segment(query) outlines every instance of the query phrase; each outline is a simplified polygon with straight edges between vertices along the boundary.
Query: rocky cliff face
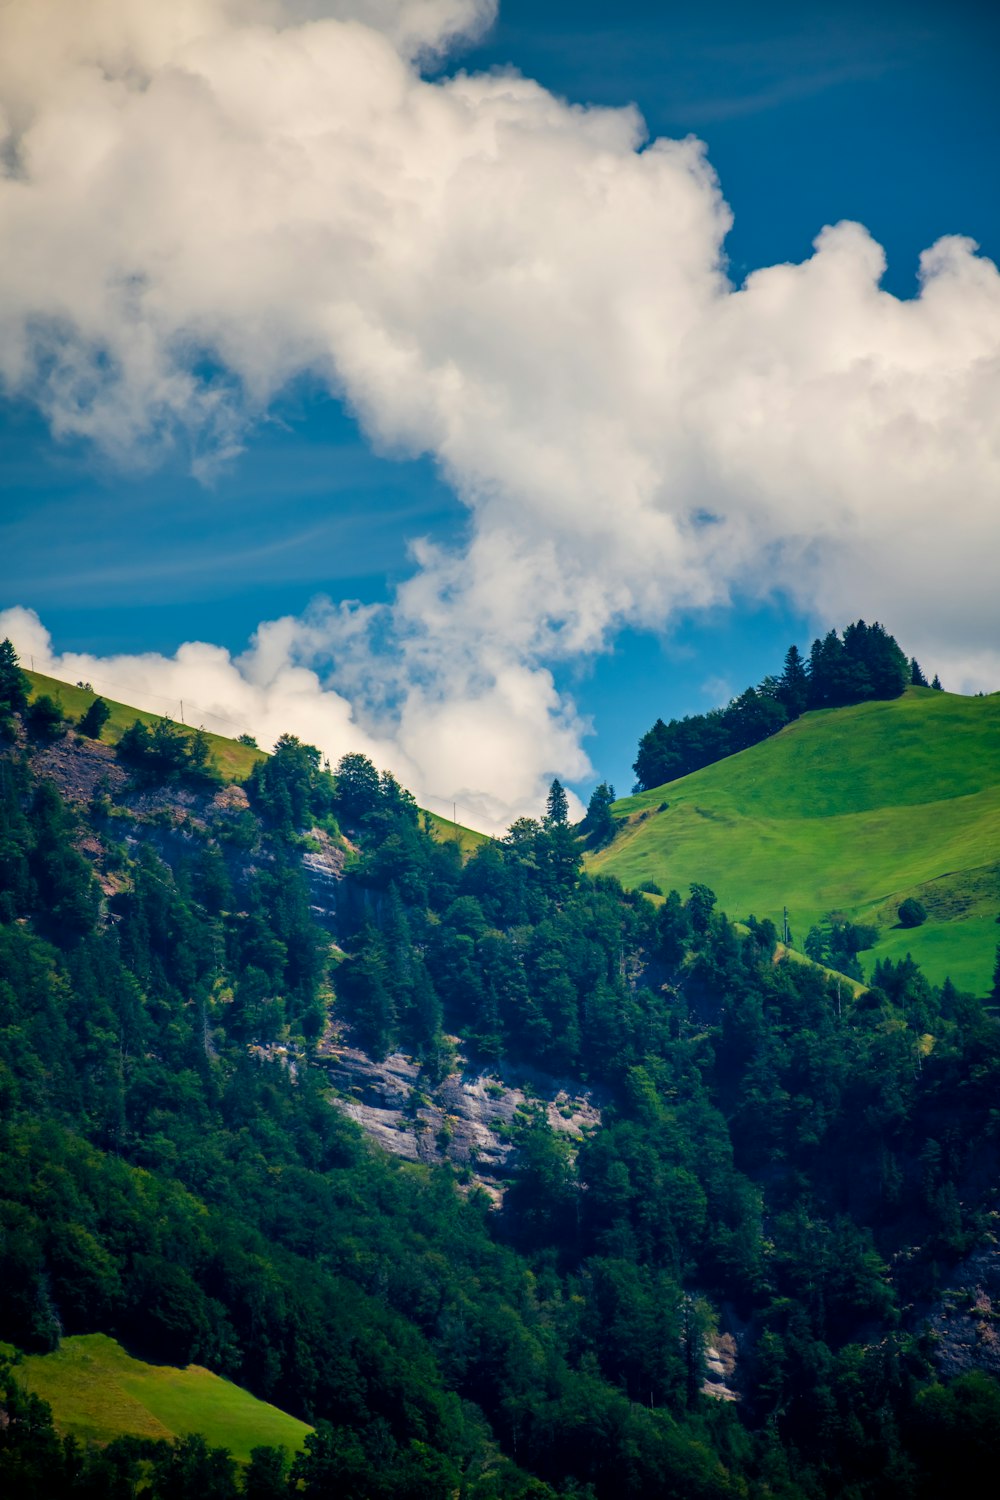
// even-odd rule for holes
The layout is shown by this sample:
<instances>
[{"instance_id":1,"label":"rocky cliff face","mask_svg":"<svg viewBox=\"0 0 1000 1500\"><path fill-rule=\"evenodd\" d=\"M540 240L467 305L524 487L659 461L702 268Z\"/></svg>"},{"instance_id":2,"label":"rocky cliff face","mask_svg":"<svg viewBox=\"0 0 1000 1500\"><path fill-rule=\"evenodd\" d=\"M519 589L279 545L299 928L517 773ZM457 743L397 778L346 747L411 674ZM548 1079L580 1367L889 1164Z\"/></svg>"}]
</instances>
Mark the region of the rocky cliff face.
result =
<instances>
[{"instance_id":1,"label":"rocky cliff face","mask_svg":"<svg viewBox=\"0 0 1000 1500\"><path fill-rule=\"evenodd\" d=\"M956 1376L971 1368L978 1368L1000 1378L1000 1242L994 1237L991 1242L981 1247L956 1265L940 1298L931 1311L927 1326L934 1337L936 1362L943 1375ZM994 1231L1000 1228L1000 1215L995 1215Z\"/></svg>"},{"instance_id":2,"label":"rocky cliff face","mask_svg":"<svg viewBox=\"0 0 1000 1500\"><path fill-rule=\"evenodd\" d=\"M482 1187L497 1204L501 1201L506 1178L511 1174L516 1127L534 1111L543 1110L551 1127L576 1143L601 1123L600 1101L591 1090L526 1067L500 1064L488 1074L471 1066L461 1052L461 1040L454 1037L457 1067L435 1086L428 1083L416 1061L397 1052L379 1063L350 1045L342 1036L331 1035L319 1049L334 1089L333 1102L386 1150L411 1161L454 1164L468 1183Z\"/></svg>"}]
</instances>

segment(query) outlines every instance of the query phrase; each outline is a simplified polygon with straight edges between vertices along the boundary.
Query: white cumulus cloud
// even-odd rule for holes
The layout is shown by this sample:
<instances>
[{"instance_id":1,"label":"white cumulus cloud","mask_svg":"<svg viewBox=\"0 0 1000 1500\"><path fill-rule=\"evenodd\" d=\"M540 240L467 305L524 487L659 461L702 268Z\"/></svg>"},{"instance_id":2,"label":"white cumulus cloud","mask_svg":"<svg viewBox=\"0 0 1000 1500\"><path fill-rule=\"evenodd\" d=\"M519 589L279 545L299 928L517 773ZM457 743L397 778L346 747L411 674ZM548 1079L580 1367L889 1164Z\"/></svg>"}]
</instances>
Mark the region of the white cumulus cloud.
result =
<instances>
[{"instance_id":1,"label":"white cumulus cloud","mask_svg":"<svg viewBox=\"0 0 1000 1500\"><path fill-rule=\"evenodd\" d=\"M860 224L821 226L809 260L757 270L740 288L728 282L722 248L731 216L699 141L648 141L635 109L577 108L511 71L427 82L420 60L490 23L488 0L367 0L281 4L276 0L9 0L0 10L0 382L43 408L56 434L85 435L124 461L150 461L181 433L204 469L236 450L248 426L304 371L346 399L381 452L432 455L471 513L467 541L448 549L416 543L413 572L384 611L319 606L301 620L264 625L244 659L189 645L155 673L206 672L217 705L284 700L284 687L313 671L305 696L331 720L323 745L372 747L424 796L459 797L492 824L537 803L547 775L585 776L581 721L553 687L552 663L601 649L623 622L661 628L678 610L725 601L731 592L784 590L824 619L879 615L916 654L947 663L966 686L1000 681L995 563L1000 537L1000 275L968 239L944 238L922 256L919 296L903 301L880 289L884 253Z\"/></svg>"}]
</instances>

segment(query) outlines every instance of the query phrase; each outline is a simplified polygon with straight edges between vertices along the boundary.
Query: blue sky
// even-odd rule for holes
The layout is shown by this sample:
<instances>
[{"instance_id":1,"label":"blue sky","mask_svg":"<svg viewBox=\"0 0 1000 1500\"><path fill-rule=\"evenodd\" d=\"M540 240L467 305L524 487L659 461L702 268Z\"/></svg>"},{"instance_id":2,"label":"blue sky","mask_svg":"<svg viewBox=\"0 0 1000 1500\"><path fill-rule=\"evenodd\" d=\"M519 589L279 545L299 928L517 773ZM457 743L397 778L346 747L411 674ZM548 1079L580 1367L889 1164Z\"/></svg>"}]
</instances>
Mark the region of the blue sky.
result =
<instances>
[{"instance_id":1,"label":"blue sky","mask_svg":"<svg viewBox=\"0 0 1000 1500\"><path fill-rule=\"evenodd\" d=\"M513 67L572 103L639 106L651 136L699 136L735 219L725 244L730 280L738 286L756 268L806 260L820 228L846 218L862 222L888 255L884 287L903 300L916 294L917 256L943 234L969 235L992 259L1000 259L1000 110L996 86L1000 25L986 6L967 4L714 5L693 10L673 4L501 0L499 21L481 41L449 55L439 73ZM76 435L56 440L29 383L0 401L3 603L34 609L52 634L54 650L94 654L174 652L183 640L201 639L238 653L261 621L302 614L315 596L384 604L415 570L410 544L416 536L460 548L470 529L469 512L433 455L386 457L387 443L371 437L314 373L296 375L242 433L243 451L202 483L191 476L191 448L184 436L151 457L139 444L122 457ZM638 736L657 717L702 710L778 666L785 646L850 617L853 599L841 611L783 588L748 590L736 576L709 607L673 609L658 630L649 618L620 621L604 632L604 647L552 657L554 681L592 726L583 743L594 769L574 781L583 797L600 776L627 790ZM899 628L874 586L858 596Z\"/></svg>"}]
</instances>

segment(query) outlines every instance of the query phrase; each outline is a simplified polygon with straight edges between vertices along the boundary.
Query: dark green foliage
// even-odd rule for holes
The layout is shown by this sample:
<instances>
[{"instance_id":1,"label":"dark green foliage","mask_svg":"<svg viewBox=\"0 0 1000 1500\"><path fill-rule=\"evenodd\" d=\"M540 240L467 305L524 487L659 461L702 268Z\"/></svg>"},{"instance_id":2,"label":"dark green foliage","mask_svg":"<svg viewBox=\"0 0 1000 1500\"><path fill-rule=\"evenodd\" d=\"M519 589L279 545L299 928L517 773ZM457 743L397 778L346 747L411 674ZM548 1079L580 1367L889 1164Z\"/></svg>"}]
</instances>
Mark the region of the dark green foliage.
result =
<instances>
[{"instance_id":1,"label":"dark green foliage","mask_svg":"<svg viewBox=\"0 0 1000 1500\"><path fill-rule=\"evenodd\" d=\"M786 653L782 675L779 680L778 695L785 708L789 720L799 717L807 708L809 692L809 678L806 665L797 646L792 644Z\"/></svg>"},{"instance_id":2,"label":"dark green foliage","mask_svg":"<svg viewBox=\"0 0 1000 1500\"><path fill-rule=\"evenodd\" d=\"M808 704L810 708L835 707L866 700L892 698L900 695L910 680L911 665L894 639L877 623L869 627L861 620L845 628L842 641L833 630L821 641L815 641L810 655Z\"/></svg>"},{"instance_id":3,"label":"dark green foliage","mask_svg":"<svg viewBox=\"0 0 1000 1500\"><path fill-rule=\"evenodd\" d=\"M333 810L334 784L328 769L321 767L320 751L291 735L281 735L271 756L255 765L246 784L246 789L252 805L266 823L285 836L308 827L327 816Z\"/></svg>"},{"instance_id":4,"label":"dark green foliage","mask_svg":"<svg viewBox=\"0 0 1000 1500\"><path fill-rule=\"evenodd\" d=\"M927 919L927 911L921 902L912 897L906 899L900 904L897 914L900 925L905 928L914 928L923 924Z\"/></svg>"},{"instance_id":5,"label":"dark green foliage","mask_svg":"<svg viewBox=\"0 0 1000 1500\"><path fill-rule=\"evenodd\" d=\"M910 681L911 685L921 687L928 687L928 682L916 658L912 657L910 660Z\"/></svg>"},{"instance_id":6,"label":"dark green foliage","mask_svg":"<svg viewBox=\"0 0 1000 1500\"><path fill-rule=\"evenodd\" d=\"M580 832L585 835L589 846L596 849L602 847L614 837L617 825L611 810L615 797L615 788L607 782L602 782L594 789L589 802L586 815L580 826Z\"/></svg>"},{"instance_id":7,"label":"dark green foliage","mask_svg":"<svg viewBox=\"0 0 1000 1500\"><path fill-rule=\"evenodd\" d=\"M858 957L859 953L872 946L878 937L878 928L869 924L855 923L841 913L831 912L826 915L822 925L811 927L804 943L805 954L814 961L828 966L854 979L861 980L863 976Z\"/></svg>"},{"instance_id":8,"label":"dark green foliage","mask_svg":"<svg viewBox=\"0 0 1000 1500\"><path fill-rule=\"evenodd\" d=\"M341 758L336 771L336 788L338 805L346 819L351 822L357 822L367 814L376 811L381 801L381 791L379 773L369 758L359 753L348 753Z\"/></svg>"},{"instance_id":9,"label":"dark green foliage","mask_svg":"<svg viewBox=\"0 0 1000 1500\"><path fill-rule=\"evenodd\" d=\"M29 734L35 739L44 743L50 743L64 736L68 726L60 705L48 695L39 695L30 705L25 716L25 723Z\"/></svg>"},{"instance_id":10,"label":"dark green foliage","mask_svg":"<svg viewBox=\"0 0 1000 1500\"><path fill-rule=\"evenodd\" d=\"M116 892L103 908L74 816L16 754L0 759L0 1338L45 1350L64 1332L101 1328L155 1359L202 1363L319 1425L290 1472L276 1453L258 1450L244 1476L199 1440L71 1455L35 1406L0 1429L3 1494L124 1496L141 1481L155 1497L301 1494L475 1500L691 1496L927 1498L939 1492L956 1444L979 1456L994 1439L996 1382L939 1383L908 1319L983 1231L1000 1162L994 1108L1000 1077L1000 1026L982 1005L948 986L936 991L910 960L876 965L873 989L857 1000L812 967L774 960L774 924L752 919L741 937L703 884L654 904L607 878L581 876L576 841L564 824L524 819L462 864L453 845L434 845L392 777L363 777L350 817L361 855L336 894L337 939L348 955L332 970L328 935L313 924L297 832L348 810L316 751L286 739L273 772L250 778L253 857L208 839L138 841L114 860ZM375 1054L400 1046L424 1060L428 1092L445 1066L445 1029L548 1089L541 1071L584 1079L602 1110L602 1124L577 1141L544 1102L522 1104L511 1127L510 1185L498 1216L476 1190L461 1198L449 1171L401 1164L366 1146L329 1100L320 1046L332 978L336 1013ZM705 1336L718 1309L747 1324L742 1407L719 1407L700 1396ZM869 932L832 914L808 942L855 964Z\"/></svg>"},{"instance_id":11,"label":"dark green foliage","mask_svg":"<svg viewBox=\"0 0 1000 1500\"><path fill-rule=\"evenodd\" d=\"M942 691L943 689L939 676L936 673L931 684L932 689Z\"/></svg>"},{"instance_id":12,"label":"dark green foliage","mask_svg":"<svg viewBox=\"0 0 1000 1500\"><path fill-rule=\"evenodd\" d=\"M183 781L199 784L218 780L210 765L208 743L203 731L188 732L167 718L161 718L151 731L138 719L124 731L115 748L118 759L132 770L143 784L152 785Z\"/></svg>"},{"instance_id":13,"label":"dark green foliage","mask_svg":"<svg viewBox=\"0 0 1000 1500\"><path fill-rule=\"evenodd\" d=\"M10 640L6 637L0 644L0 719L8 719L15 714L22 715L26 712L28 705L29 682L25 674L20 668L18 658Z\"/></svg>"},{"instance_id":14,"label":"dark green foliage","mask_svg":"<svg viewBox=\"0 0 1000 1500\"><path fill-rule=\"evenodd\" d=\"M78 728L81 733L96 740L100 739L103 728L110 717L111 712L105 700L98 696L93 701L78 721Z\"/></svg>"}]
</instances>

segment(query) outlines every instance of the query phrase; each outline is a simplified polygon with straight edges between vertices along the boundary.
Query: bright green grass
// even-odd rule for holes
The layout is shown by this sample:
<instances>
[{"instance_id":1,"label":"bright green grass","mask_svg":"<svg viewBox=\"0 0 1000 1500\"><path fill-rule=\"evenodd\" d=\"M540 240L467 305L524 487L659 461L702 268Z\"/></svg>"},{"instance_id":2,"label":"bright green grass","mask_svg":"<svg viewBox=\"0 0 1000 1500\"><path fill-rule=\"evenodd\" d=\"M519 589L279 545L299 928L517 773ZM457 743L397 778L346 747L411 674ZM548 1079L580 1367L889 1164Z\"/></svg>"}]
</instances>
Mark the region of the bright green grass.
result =
<instances>
[{"instance_id":1,"label":"bright green grass","mask_svg":"<svg viewBox=\"0 0 1000 1500\"><path fill-rule=\"evenodd\" d=\"M17 1368L28 1388L50 1404L57 1429L84 1442L104 1443L121 1434L163 1438L202 1433L210 1445L227 1449L237 1460L248 1461L252 1447L263 1445L299 1451L311 1427L197 1365L184 1369L146 1364L129 1356L114 1339L100 1333L66 1338L56 1352L42 1356L27 1356Z\"/></svg>"},{"instance_id":2,"label":"bright green grass","mask_svg":"<svg viewBox=\"0 0 1000 1500\"><path fill-rule=\"evenodd\" d=\"M786 903L797 942L830 909L880 924L879 944L862 960L910 953L937 983L950 973L956 983L983 994L989 987L999 930L994 923L1000 900L1000 695L978 699L912 688L898 700L808 714L766 742L667 785L617 802L615 813L630 820L611 846L588 858L590 869L616 874L629 887L652 878L665 890L699 880L712 888L731 915L769 917L779 925ZM913 893L928 907L929 922L907 932L892 927L899 902Z\"/></svg>"},{"instance_id":3,"label":"bright green grass","mask_svg":"<svg viewBox=\"0 0 1000 1500\"><path fill-rule=\"evenodd\" d=\"M230 739L206 731L211 761L225 781L242 781L248 776L255 762L264 758L263 752ZM99 694L87 689L74 686L43 674L29 671L25 673L31 686L31 698L46 694L60 704L65 715L76 722ZM116 744L124 731L137 719L150 727L156 724L161 716L104 698L111 713L101 735L102 742ZM194 727L177 724L190 735L195 732Z\"/></svg>"},{"instance_id":4,"label":"bright green grass","mask_svg":"<svg viewBox=\"0 0 1000 1500\"><path fill-rule=\"evenodd\" d=\"M456 841L465 860L482 844L487 841L487 835L454 823L435 813L429 811L425 813L429 833L434 840L441 843Z\"/></svg>"}]
</instances>

